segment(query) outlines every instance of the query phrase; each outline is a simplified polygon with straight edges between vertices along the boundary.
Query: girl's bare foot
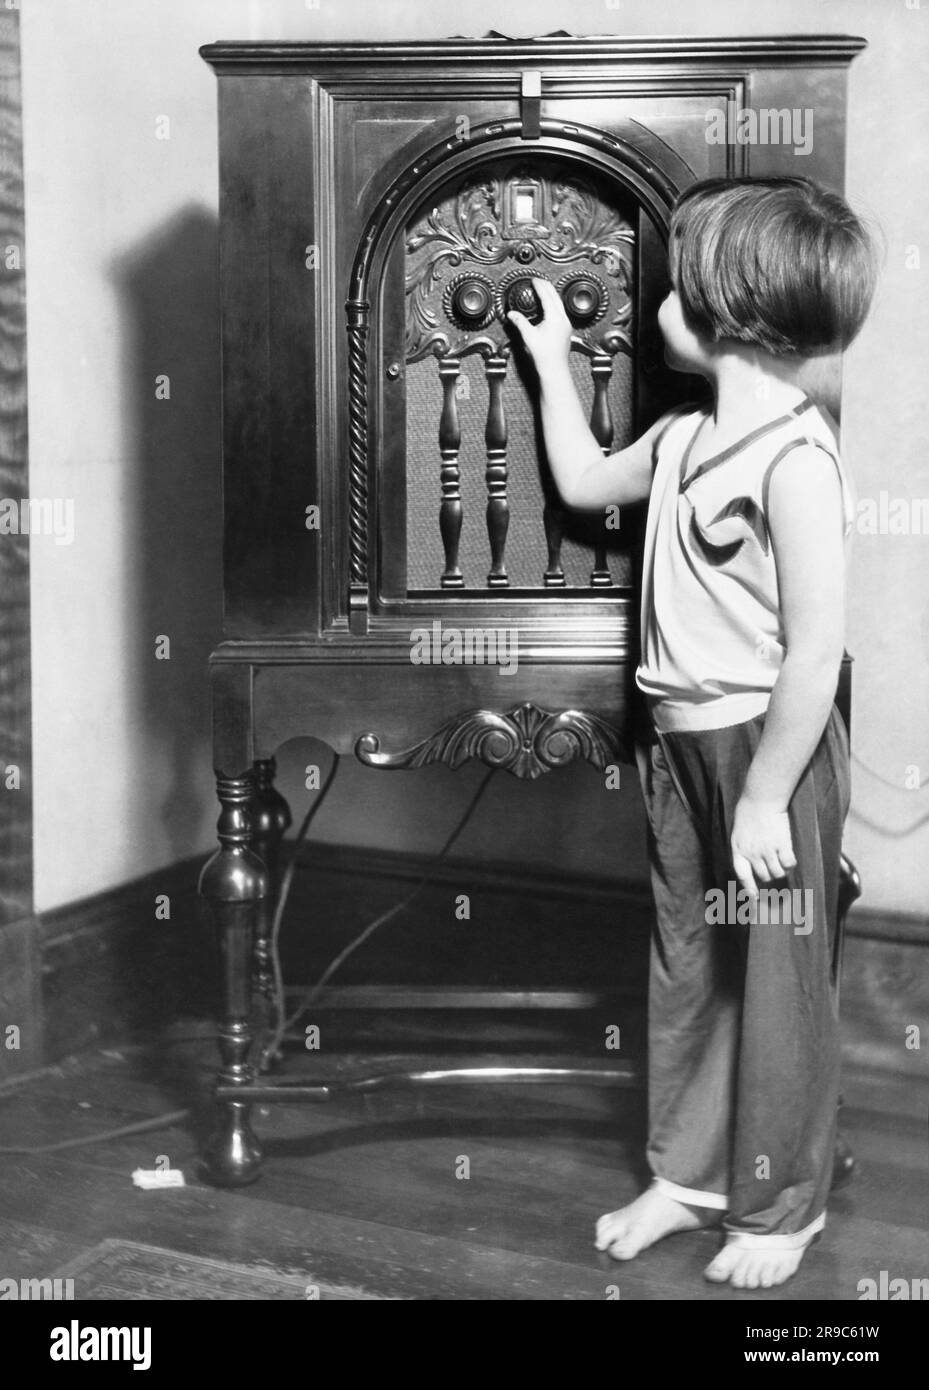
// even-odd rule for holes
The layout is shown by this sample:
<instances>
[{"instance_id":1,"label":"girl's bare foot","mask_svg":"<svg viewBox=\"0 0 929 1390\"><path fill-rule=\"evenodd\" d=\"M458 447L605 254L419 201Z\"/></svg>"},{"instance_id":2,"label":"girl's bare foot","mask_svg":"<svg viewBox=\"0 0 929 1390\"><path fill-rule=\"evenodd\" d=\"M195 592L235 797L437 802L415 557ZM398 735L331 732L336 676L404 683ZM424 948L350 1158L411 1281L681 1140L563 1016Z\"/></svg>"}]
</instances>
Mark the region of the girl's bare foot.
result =
<instances>
[{"instance_id":1,"label":"girl's bare foot","mask_svg":"<svg viewBox=\"0 0 929 1390\"><path fill-rule=\"evenodd\" d=\"M782 1284L795 1274L808 1247L815 1236L811 1236L809 1240L798 1249L768 1248L746 1248L728 1242L704 1271L704 1276L710 1281L719 1283L730 1282L734 1287L747 1289L768 1288Z\"/></svg>"},{"instance_id":2,"label":"girl's bare foot","mask_svg":"<svg viewBox=\"0 0 929 1390\"><path fill-rule=\"evenodd\" d=\"M630 1204L598 1219L595 1246L617 1260L630 1260L642 1251L672 1233L697 1229L718 1222L724 1213L712 1209L688 1206L675 1200L653 1185Z\"/></svg>"}]
</instances>

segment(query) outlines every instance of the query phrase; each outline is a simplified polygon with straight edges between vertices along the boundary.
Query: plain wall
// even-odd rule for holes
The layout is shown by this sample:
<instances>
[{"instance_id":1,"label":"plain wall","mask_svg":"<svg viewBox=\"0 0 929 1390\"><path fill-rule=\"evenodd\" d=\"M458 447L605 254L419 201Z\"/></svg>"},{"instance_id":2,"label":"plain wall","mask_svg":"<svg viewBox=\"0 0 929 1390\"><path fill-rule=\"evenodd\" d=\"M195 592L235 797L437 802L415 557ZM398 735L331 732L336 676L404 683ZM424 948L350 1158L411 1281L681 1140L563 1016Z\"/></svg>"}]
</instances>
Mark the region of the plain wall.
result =
<instances>
[{"instance_id":1,"label":"plain wall","mask_svg":"<svg viewBox=\"0 0 929 1390\"><path fill-rule=\"evenodd\" d=\"M929 497L924 376L929 333L923 261L929 264L925 131L929 126L929 0L918 10L899 0L624 0L620 6L559 0L420 4L285 0L43 0L23 7L31 495L74 498L77 533L70 547L37 536L32 547L36 904L44 911L211 848L214 822L206 661L220 628L218 285L216 271L217 144L215 79L197 47L216 38L398 39L487 33L758 34L829 32L861 34L871 45L850 70L847 189L853 204L879 218L886 232L887 263L872 319L847 356L841 444L861 496ZM854 798L845 845L862 870L869 907L925 912L929 856L929 792L905 788L913 766L929 781L929 536L858 537L851 570L848 645L854 656ZM631 768L618 794L586 765L527 784L499 776L456 849L460 853L631 878L644 874L641 810ZM328 840L433 851L452 828L480 778L480 769L378 775L347 759L313 832ZM283 784L303 813L303 766L331 756L318 746L300 744L283 757ZM170 376L171 400L155 400L157 375ZM171 661L154 658L159 635L171 638ZM156 118L170 117L170 140L156 139Z\"/></svg>"}]
</instances>

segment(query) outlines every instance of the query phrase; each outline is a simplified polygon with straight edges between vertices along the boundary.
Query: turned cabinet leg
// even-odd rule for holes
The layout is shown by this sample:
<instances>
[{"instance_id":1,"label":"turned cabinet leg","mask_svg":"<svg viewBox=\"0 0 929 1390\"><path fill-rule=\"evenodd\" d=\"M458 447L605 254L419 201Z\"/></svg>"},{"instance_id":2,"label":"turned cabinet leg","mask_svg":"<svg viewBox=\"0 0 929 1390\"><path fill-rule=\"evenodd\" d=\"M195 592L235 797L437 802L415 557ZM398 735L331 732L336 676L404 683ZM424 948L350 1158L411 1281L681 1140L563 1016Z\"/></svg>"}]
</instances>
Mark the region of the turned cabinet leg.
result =
<instances>
[{"instance_id":1,"label":"turned cabinet leg","mask_svg":"<svg viewBox=\"0 0 929 1390\"><path fill-rule=\"evenodd\" d=\"M263 861L269 876L269 891L261 906L254 956L255 986L258 993L265 998L270 998L273 992L273 977L269 945L272 922L280 883L280 847L282 839L293 820L287 802L274 785L276 766L274 758L254 761L255 790L251 808L252 848Z\"/></svg>"},{"instance_id":2,"label":"turned cabinet leg","mask_svg":"<svg viewBox=\"0 0 929 1390\"><path fill-rule=\"evenodd\" d=\"M226 1088L248 1086L255 1076L248 1060L252 1042L251 1016L251 973L254 942L257 937L261 907L269 892L268 872L253 850L250 814L255 778L250 770L235 777L217 776L217 791L221 806L218 828L220 846L201 872L199 888L215 926L222 976L222 1016L218 1036L221 1068L216 1082ZM207 1175L216 1183L229 1186L245 1185L260 1176L261 1148L249 1124L249 1103L227 1099L218 1102L217 1126L204 1156Z\"/></svg>"}]
</instances>

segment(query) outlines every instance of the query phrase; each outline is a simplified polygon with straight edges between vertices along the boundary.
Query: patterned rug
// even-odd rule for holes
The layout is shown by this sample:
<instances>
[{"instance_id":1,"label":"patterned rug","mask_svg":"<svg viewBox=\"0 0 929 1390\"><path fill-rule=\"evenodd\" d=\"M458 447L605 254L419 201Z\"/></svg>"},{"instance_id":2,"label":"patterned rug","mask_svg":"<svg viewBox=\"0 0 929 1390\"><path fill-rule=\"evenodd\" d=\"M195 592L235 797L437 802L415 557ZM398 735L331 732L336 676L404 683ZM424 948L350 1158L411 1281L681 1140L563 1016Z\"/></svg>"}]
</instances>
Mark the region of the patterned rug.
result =
<instances>
[{"instance_id":1,"label":"patterned rug","mask_svg":"<svg viewBox=\"0 0 929 1390\"><path fill-rule=\"evenodd\" d=\"M73 1298L78 1301L135 1300L187 1301L192 1300L270 1300L303 1301L320 1299L350 1301L389 1301L353 1286L314 1281L312 1274L302 1277L192 1255L133 1242L107 1239L56 1271L54 1279L73 1279Z\"/></svg>"}]
</instances>

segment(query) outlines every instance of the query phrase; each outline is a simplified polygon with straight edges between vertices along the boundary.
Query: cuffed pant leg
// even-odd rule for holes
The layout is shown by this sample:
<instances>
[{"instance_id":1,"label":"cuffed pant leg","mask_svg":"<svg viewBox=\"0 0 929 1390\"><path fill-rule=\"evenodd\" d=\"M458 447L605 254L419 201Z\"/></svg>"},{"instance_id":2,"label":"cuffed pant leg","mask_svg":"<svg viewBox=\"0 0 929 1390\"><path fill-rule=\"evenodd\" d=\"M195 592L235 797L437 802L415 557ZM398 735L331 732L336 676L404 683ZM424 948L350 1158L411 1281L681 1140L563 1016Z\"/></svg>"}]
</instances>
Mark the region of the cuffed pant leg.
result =
<instances>
[{"instance_id":1,"label":"cuffed pant leg","mask_svg":"<svg viewBox=\"0 0 929 1390\"><path fill-rule=\"evenodd\" d=\"M661 745L656 744L638 757L649 823L651 873L655 907L650 964L648 1019L648 1069L649 1131L647 1158L658 1185L679 1201L725 1210L727 1204L740 1010L738 973L714 929L706 923L707 853L696 826L673 783Z\"/></svg>"}]
</instances>

